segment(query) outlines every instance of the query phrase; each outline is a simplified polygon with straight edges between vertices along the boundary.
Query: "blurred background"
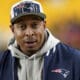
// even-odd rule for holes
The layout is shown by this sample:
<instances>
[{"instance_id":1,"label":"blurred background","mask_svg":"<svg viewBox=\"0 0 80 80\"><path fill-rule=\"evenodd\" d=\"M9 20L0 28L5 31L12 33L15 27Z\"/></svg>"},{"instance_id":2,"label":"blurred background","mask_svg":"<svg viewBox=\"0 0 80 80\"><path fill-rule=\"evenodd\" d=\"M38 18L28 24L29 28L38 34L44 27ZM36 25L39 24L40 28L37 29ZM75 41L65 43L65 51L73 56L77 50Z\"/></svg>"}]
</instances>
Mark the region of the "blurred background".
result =
<instances>
[{"instance_id":1,"label":"blurred background","mask_svg":"<svg viewBox=\"0 0 80 80\"><path fill-rule=\"evenodd\" d=\"M35 0L41 2L42 5L45 13L46 13L47 17L46 22L47 20L47 26L51 31L54 36L58 38L64 43L68 44L68 45L73 47L77 49L80 49L80 0ZM12 33L9 28L10 22L10 7L15 3L21 0L0 0L0 50L6 49L7 47L7 45L11 37L13 36Z\"/></svg>"}]
</instances>

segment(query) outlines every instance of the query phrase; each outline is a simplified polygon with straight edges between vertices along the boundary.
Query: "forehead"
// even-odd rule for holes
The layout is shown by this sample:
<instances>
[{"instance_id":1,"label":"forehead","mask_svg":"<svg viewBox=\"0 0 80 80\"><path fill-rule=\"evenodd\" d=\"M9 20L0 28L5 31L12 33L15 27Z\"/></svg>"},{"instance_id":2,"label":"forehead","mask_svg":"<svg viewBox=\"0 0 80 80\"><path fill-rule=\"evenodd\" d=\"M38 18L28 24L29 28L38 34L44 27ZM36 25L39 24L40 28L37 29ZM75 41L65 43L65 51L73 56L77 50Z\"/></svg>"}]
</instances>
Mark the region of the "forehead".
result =
<instances>
[{"instance_id":1,"label":"forehead","mask_svg":"<svg viewBox=\"0 0 80 80\"><path fill-rule=\"evenodd\" d=\"M30 15L25 16L21 17L14 22L16 23L24 21L31 21L29 20L33 21L31 20L36 21L42 21L42 19L38 16Z\"/></svg>"}]
</instances>

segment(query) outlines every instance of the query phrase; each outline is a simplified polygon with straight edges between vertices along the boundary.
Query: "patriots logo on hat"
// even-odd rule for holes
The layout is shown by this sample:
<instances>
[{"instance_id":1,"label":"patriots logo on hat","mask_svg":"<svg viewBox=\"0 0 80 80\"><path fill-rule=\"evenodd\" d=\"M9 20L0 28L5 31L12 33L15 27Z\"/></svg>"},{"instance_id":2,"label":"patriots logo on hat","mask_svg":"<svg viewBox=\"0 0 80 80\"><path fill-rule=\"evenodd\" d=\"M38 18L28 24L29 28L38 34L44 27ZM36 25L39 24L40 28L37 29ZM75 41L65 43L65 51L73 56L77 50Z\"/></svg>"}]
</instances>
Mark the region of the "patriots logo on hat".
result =
<instances>
[{"instance_id":1,"label":"patriots logo on hat","mask_svg":"<svg viewBox=\"0 0 80 80\"><path fill-rule=\"evenodd\" d=\"M70 73L70 71L65 69L58 69L60 68L52 70L50 71L53 72L61 74L65 79Z\"/></svg>"},{"instance_id":2,"label":"patriots logo on hat","mask_svg":"<svg viewBox=\"0 0 80 80\"><path fill-rule=\"evenodd\" d=\"M16 7L17 8L23 8L24 6L24 4L21 4Z\"/></svg>"}]
</instances>

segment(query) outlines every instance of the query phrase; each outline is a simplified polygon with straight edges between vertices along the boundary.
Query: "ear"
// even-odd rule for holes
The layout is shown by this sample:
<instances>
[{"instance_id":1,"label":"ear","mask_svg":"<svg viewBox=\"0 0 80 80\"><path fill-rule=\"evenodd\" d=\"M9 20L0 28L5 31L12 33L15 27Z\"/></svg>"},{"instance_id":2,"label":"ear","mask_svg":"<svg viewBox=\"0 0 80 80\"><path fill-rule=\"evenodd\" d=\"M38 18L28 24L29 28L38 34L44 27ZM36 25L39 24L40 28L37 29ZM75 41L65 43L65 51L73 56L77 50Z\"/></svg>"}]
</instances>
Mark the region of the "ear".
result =
<instances>
[{"instance_id":1,"label":"ear","mask_svg":"<svg viewBox=\"0 0 80 80\"><path fill-rule=\"evenodd\" d=\"M10 30L11 28L12 33L14 33L14 25L10 25Z\"/></svg>"},{"instance_id":2,"label":"ear","mask_svg":"<svg viewBox=\"0 0 80 80\"><path fill-rule=\"evenodd\" d=\"M46 27L46 21L44 21L44 30Z\"/></svg>"}]
</instances>

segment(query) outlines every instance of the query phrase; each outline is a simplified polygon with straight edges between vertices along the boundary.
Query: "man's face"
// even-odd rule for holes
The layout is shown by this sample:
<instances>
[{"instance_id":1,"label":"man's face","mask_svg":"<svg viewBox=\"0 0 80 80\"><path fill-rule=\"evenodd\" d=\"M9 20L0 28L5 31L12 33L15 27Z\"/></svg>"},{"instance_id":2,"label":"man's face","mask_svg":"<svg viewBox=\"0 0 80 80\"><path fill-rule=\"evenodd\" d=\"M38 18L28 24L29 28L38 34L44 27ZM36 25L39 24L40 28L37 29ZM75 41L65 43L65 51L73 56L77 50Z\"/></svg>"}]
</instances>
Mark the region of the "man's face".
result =
<instances>
[{"instance_id":1,"label":"man's face","mask_svg":"<svg viewBox=\"0 0 80 80\"><path fill-rule=\"evenodd\" d=\"M11 29L14 35L18 45L20 47L21 51L28 55L31 55L35 53L33 52L35 52L41 48L44 42L45 38L44 34L45 32L45 21L42 21L40 18L32 16L26 16L21 18L15 23L15 24L11 26Z\"/></svg>"}]
</instances>

